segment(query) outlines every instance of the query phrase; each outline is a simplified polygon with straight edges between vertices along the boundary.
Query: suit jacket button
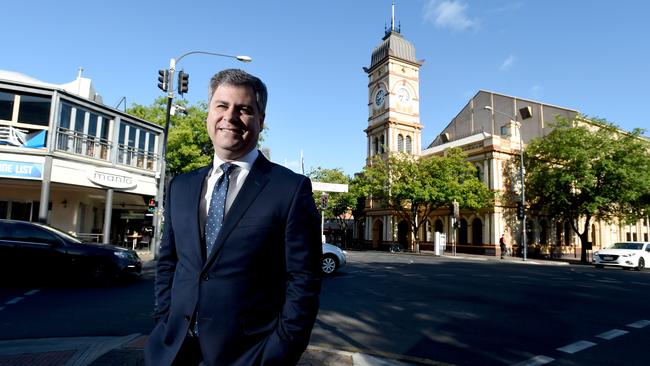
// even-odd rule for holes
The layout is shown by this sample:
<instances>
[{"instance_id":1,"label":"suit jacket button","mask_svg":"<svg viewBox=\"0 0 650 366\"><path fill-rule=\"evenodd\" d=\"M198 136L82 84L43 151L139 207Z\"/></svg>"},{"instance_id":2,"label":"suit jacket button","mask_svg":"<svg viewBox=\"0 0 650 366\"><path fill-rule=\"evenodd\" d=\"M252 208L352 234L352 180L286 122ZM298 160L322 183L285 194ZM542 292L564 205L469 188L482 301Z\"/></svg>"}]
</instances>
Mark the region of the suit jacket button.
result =
<instances>
[{"instance_id":1,"label":"suit jacket button","mask_svg":"<svg viewBox=\"0 0 650 366\"><path fill-rule=\"evenodd\" d=\"M209 277L207 273L205 273L201 275L201 279L205 281L206 281L210 278Z\"/></svg>"}]
</instances>

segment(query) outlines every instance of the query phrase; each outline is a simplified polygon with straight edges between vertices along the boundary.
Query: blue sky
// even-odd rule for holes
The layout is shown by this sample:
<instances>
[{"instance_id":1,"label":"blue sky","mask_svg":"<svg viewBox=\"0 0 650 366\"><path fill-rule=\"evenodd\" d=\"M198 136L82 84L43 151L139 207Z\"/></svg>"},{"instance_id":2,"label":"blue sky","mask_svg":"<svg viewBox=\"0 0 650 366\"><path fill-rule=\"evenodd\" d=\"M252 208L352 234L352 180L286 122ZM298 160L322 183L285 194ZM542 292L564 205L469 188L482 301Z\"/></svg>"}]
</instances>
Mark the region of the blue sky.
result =
<instances>
[{"instance_id":1,"label":"blue sky","mask_svg":"<svg viewBox=\"0 0 650 366\"><path fill-rule=\"evenodd\" d=\"M248 55L255 60L247 65L231 59L198 55L187 56L178 66L190 74L189 93L185 96L191 104L206 98L208 79L221 68L240 67L264 79L270 92L266 123L269 127L265 143L275 161L299 170L300 150L304 152L306 170L316 167L341 168L350 175L361 170L365 162L367 114L367 76L361 68L370 64L371 51L381 42L385 26L390 25L391 0L276 0L151 1L147 0L79 1L20 0L3 3L3 43L0 69L19 72L46 82L63 83L74 80L80 66L108 105L114 106L125 96L128 103L149 104L162 93L157 87L157 69L168 68L170 59L192 50ZM426 60L420 72L422 139L425 147L480 88L577 110L585 114L608 119L626 130L650 127L650 116L645 111L650 99L650 21L650 2L639 0L604 1L584 0L510 1L506 0L396 0L396 15L404 37L415 45L417 58Z\"/></svg>"}]
</instances>

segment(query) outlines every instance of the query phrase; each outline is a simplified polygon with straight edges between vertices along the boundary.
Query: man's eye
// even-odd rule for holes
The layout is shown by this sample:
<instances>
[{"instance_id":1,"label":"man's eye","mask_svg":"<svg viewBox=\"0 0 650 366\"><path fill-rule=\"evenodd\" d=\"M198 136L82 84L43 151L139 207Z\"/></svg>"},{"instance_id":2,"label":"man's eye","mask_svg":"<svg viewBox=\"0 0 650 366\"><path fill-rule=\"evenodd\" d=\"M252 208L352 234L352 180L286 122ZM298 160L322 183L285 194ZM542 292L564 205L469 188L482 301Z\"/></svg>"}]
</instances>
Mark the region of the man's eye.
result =
<instances>
[{"instance_id":1,"label":"man's eye","mask_svg":"<svg viewBox=\"0 0 650 366\"><path fill-rule=\"evenodd\" d=\"M244 107L240 109L240 112L243 114L248 115L252 114L252 110L251 109L247 107Z\"/></svg>"}]
</instances>

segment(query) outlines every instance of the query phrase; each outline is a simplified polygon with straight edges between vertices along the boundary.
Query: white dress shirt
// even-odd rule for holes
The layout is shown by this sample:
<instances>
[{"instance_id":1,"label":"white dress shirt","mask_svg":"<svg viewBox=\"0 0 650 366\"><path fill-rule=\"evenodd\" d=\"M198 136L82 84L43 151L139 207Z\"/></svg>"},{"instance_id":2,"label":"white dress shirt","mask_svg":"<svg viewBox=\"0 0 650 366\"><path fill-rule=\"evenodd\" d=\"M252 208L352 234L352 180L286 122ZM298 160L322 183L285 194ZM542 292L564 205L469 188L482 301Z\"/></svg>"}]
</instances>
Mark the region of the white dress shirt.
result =
<instances>
[{"instance_id":1,"label":"white dress shirt","mask_svg":"<svg viewBox=\"0 0 650 366\"><path fill-rule=\"evenodd\" d=\"M257 158L259 153L257 149L253 150L237 160L229 162L237 166L230 174L230 180L226 200L224 215L224 220L251 169L253 164ZM216 183L223 173L219 166L225 162L215 154L213 160L213 166L210 172L207 176L202 189L202 201L201 199L199 214L201 235L204 236L205 224L209 209L213 191Z\"/></svg>"}]
</instances>

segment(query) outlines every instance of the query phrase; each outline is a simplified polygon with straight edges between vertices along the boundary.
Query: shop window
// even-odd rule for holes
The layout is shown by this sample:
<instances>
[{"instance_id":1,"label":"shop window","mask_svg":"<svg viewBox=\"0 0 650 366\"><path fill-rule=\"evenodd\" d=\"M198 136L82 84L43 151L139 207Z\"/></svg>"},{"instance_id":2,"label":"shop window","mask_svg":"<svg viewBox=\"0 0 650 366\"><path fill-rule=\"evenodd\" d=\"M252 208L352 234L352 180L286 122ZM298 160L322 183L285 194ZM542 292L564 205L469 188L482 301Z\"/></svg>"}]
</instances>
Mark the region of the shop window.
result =
<instances>
[{"instance_id":1,"label":"shop window","mask_svg":"<svg viewBox=\"0 0 650 366\"><path fill-rule=\"evenodd\" d=\"M15 94L3 91L0 91L0 120L12 121L14 104Z\"/></svg>"},{"instance_id":2,"label":"shop window","mask_svg":"<svg viewBox=\"0 0 650 366\"><path fill-rule=\"evenodd\" d=\"M21 95L20 100L18 116L18 122L45 126L49 126L49 119L51 102L51 98L32 95Z\"/></svg>"},{"instance_id":3,"label":"shop window","mask_svg":"<svg viewBox=\"0 0 650 366\"><path fill-rule=\"evenodd\" d=\"M0 201L0 219L5 219L7 218L8 210L8 201Z\"/></svg>"},{"instance_id":4,"label":"shop window","mask_svg":"<svg viewBox=\"0 0 650 366\"><path fill-rule=\"evenodd\" d=\"M32 206L31 202L12 202L11 205L10 219L24 221L30 221L31 215L31 210Z\"/></svg>"}]
</instances>

